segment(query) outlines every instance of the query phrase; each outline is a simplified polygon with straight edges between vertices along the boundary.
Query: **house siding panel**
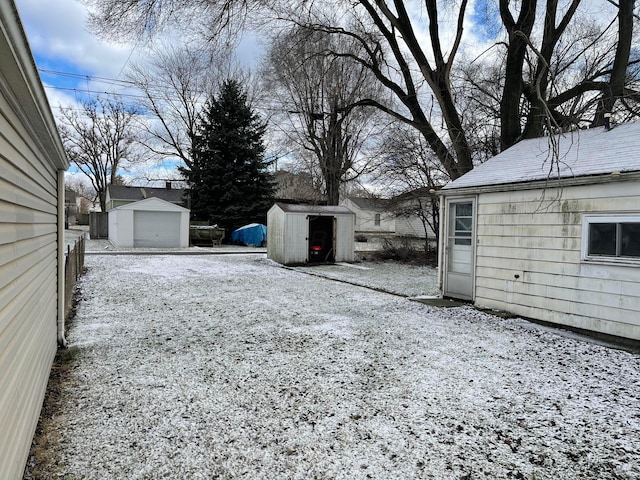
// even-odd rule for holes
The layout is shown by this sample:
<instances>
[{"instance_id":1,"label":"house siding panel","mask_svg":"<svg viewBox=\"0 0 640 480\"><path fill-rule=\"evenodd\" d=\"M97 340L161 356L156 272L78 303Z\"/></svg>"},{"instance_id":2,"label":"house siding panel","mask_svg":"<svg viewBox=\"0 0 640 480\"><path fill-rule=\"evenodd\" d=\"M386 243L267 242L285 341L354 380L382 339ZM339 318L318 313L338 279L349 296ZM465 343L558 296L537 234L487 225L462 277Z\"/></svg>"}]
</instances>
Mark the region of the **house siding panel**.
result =
<instances>
[{"instance_id":1,"label":"house siding panel","mask_svg":"<svg viewBox=\"0 0 640 480\"><path fill-rule=\"evenodd\" d=\"M66 168L66 160L47 104L17 19L12 1L0 5L4 30L0 34L0 56L3 60L0 70L0 433L0 471L4 480L21 479L40 412L51 366L57 348L58 262L58 169Z\"/></svg>"},{"instance_id":2,"label":"house siding panel","mask_svg":"<svg viewBox=\"0 0 640 480\"><path fill-rule=\"evenodd\" d=\"M640 340L640 266L595 264L583 261L581 256L583 215L605 213L640 213L640 186L634 182L626 182L556 189L487 193L478 197L476 290L475 299L476 305L508 311L527 317L634 339Z\"/></svg>"}]
</instances>

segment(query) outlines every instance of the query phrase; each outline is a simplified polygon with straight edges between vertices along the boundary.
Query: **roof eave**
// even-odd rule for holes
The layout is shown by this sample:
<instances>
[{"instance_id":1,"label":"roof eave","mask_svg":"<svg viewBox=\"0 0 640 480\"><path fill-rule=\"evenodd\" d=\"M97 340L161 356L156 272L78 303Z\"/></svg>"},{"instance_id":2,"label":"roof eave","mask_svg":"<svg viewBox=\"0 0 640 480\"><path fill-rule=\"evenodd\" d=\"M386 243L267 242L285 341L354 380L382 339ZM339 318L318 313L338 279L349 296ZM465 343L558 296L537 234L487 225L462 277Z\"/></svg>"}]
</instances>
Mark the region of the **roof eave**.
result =
<instances>
[{"instance_id":1,"label":"roof eave","mask_svg":"<svg viewBox=\"0 0 640 480\"><path fill-rule=\"evenodd\" d=\"M556 178L500 184L472 186L456 188L443 188L435 194L443 197L487 193L517 191L522 190L532 190L563 187L614 183L628 181L640 181L640 171L634 171L630 172L615 172L607 174L602 174L574 177Z\"/></svg>"}]
</instances>

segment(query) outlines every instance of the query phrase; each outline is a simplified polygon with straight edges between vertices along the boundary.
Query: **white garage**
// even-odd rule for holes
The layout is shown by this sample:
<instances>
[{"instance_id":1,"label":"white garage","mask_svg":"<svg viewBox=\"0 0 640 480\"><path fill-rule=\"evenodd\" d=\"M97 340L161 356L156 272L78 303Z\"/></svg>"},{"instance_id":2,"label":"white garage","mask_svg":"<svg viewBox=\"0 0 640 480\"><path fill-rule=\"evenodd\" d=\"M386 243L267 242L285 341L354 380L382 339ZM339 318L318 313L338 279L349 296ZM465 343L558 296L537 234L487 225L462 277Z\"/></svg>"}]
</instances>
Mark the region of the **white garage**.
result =
<instances>
[{"instance_id":1,"label":"white garage","mask_svg":"<svg viewBox=\"0 0 640 480\"><path fill-rule=\"evenodd\" d=\"M116 247L154 248L184 248L189 246L189 210L158 198L153 197L118 207L109 211L109 240Z\"/></svg>"}]
</instances>

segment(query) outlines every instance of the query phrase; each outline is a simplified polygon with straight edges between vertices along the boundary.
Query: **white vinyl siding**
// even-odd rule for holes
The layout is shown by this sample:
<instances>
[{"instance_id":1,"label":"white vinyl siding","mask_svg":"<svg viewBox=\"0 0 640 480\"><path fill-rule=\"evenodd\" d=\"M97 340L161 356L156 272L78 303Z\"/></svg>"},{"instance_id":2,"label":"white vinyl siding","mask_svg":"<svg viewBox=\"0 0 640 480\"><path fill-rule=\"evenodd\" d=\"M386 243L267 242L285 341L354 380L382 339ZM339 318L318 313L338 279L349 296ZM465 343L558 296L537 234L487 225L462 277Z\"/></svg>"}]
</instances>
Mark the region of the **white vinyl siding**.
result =
<instances>
[{"instance_id":1,"label":"white vinyl siding","mask_svg":"<svg viewBox=\"0 0 640 480\"><path fill-rule=\"evenodd\" d=\"M620 215L640 214L640 186L633 181L598 185L565 187L561 190L556 189L485 193L478 197L476 277L475 304L510 311L517 314L537 319L629 338L640 339L640 271L637 265L613 265L591 264L583 260L583 216L595 214Z\"/></svg>"},{"instance_id":2,"label":"white vinyl siding","mask_svg":"<svg viewBox=\"0 0 640 480\"><path fill-rule=\"evenodd\" d=\"M413 215L408 217L396 217L395 222L395 231L396 235L420 238L425 238L425 228L420 218ZM428 237L431 238L435 237L435 236L430 227L427 226Z\"/></svg>"},{"instance_id":3,"label":"white vinyl siding","mask_svg":"<svg viewBox=\"0 0 640 480\"><path fill-rule=\"evenodd\" d=\"M4 96L0 96L0 431L7 433L0 436L0 470L6 478L21 478L42 403L51 365L56 352L57 292L57 170L39 158L33 145L28 145L26 132L17 128L18 121L10 112Z\"/></svg>"},{"instance_id":4,"label":"white vinyl siding","mask_svg":"<svg viewBox=\"0 0 640 480\"><path fill-rule=\"evenodd\" d=\"M58 307L63 301L58 279L61 269L59 240L62 234L58 229L61 222L58 217L62 207L60 198L62 171L68 166L49 106L22 29L13 1L2 1L0 5L0 125L0 475L3 480L17 480L22 478L24 469L44 398L51 365L57 349L59 312Z\"/></svg>"}]
</instances>

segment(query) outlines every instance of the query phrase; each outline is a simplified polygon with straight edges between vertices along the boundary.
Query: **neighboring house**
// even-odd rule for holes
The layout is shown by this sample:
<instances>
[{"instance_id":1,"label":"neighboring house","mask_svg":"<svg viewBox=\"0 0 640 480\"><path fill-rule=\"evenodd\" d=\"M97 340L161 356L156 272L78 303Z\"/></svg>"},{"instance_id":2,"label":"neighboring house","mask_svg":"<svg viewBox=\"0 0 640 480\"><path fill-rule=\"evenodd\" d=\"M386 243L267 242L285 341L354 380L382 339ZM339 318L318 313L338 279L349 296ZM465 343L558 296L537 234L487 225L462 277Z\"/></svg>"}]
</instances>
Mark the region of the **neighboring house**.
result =
<instances>
[{"instance_id":1,"label":"neighboring house","mask_svg":"<svg viewBox=\"0 0 640 480\"><path fill-rule=\"evenodd\" d=\"M184 248L189 246L189 210L173 203L154 197L150 197L143 200L126 204L109 210L108 215L109 225L108 229L110 242L117 247L159 247Z\"/></svg>"},{"instance_id":2,"label":"neighboring house","mask_svg":"<svg viewBox=\"0 0 640 480\"><path fill-rule=\"evenodd\" d=\"M340 203L355 214L355 231L356 235L376 234L381 235L393 235L395 232L395 226L396 220L395 216L389 207L389 200L376 198L358 197L347 197Z\"/></svg>"},{"instance_id":3,"label":"neighboring house","mask_svg":"<svg viewBox=\"0 0 640 480\"><path fill-rule=\"evenodd\" d=\"M476 305L511 312L528 318L640 341L640 171L640 122L619 125L610 130L598 128L553 137L560 158L551 158L549 137L522 141L441 189L440 273L444 296L472 300Z\"/></svg>"},{"instance_id":4,"label":"neighboring house","mask_svg":"<svg viewBox=\"0 0 640 480\"><path fill-rule=\"evenodd\" d=\"M433 229L430 224L433 224L437 230L438 210L436 201L434 207L434 199L435 191L425 188L421 188L403 193L391 199L389 203L389 209L392 211L395 218L395 233L397 236L435 239L436 236Z\"/></svg>"},{"instance_id":5,"label":"neighboring house","mask_svg":"<svg viewBox=\"0 0 640 480\"><path fill-rule=\"evenodd\" d=\"M274 177L276 184L276 197L279 202L309 204L321 204L326 203L326 195L319 194L319 189L315 187L312 175L307 172L301 172L295 173L284 170L276 170Z\"/></svg>"},{"instance_id":6,"label":"neighboring house","mask_svg":"<svg viewBox=\"0 0 640 480\"><path fill-rule=\"evenodd\" d=\"M58 344L64 344L64 172L68 167L68 162L13 0L0 1L0 183L0 326L0 478L10 480L22 479L23 473L43 402L50 371Z\"/></svg>"},{"instance_id":7,"label":"neighboring house","mask_svg":"<svg viewBox=\"0 0 640 480\"><path fill-rule=\"evenodd\" d=\"M356 217L355 231L356 235L367 235L398 236L420 238L424 239L426 234L430 238L436 238L433 231L428 224L425 232L425 225L421 217L422 211L431 207L431 198L429 194L423 195L418 192L410 192L390 199L385 199L366 197L348 197L340 203L353 211Z\"/></svg>"},{"instance_id":8,"label":"neighboring house","mask_svg":"<svg viewBox=\"0 0 640 480\"><path fill-rule=\"evenodd\" d=\"M167 182L165 188L116 185L110 185L107 187L106 200L106 210L108 211L117 207L149 198L158 198L167 202L184 207L188 207L185 189L179 188L172 188L171 182Z\"/></svg>"},{"instance_id":9,"label":"neighboring house","mask_svg":"<svg viewBox=\"0 0 640 480\"><path fill-rule=\"evenodd\" d=\"M276 203L267 213L267 254L268 258L285 265L292 265L310 263L353 261L354 257L354 213L343 206L319 206Z\"/></svg>"}]
</instances>

